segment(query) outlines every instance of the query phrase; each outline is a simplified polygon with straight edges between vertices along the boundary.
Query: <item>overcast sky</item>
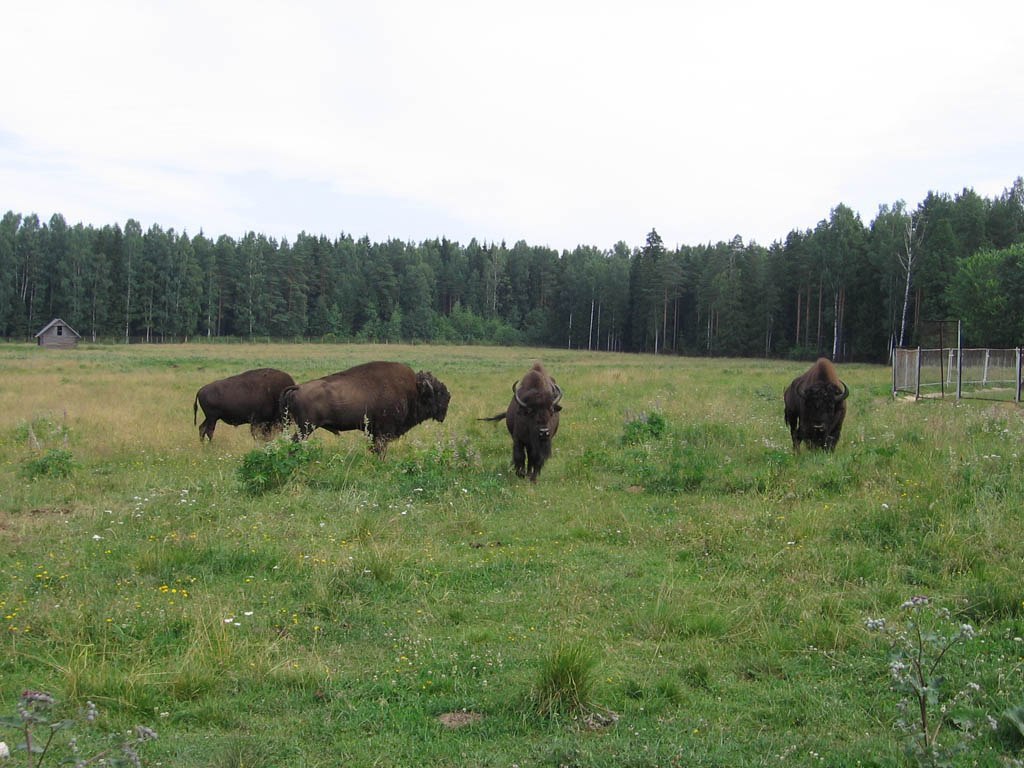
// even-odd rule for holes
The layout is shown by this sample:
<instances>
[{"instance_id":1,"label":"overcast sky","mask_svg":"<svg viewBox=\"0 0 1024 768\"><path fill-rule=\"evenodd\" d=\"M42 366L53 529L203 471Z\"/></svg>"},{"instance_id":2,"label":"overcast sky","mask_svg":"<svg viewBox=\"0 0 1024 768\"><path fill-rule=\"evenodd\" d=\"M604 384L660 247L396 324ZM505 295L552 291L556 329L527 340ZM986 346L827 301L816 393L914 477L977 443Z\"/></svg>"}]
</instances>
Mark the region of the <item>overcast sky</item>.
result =
<instances>
[{"instance_id":1,"label":"overcast sky","mask_svg":"<svg viewBox=\"0 0 1024 768\"><path fill-rule=\"evenodd\" d=\"M250 230L293 241L298 233L369 235L370 239L518 241L568 250L580 244L609 248L619 240L640 247L653 227L669 248L741 237L767 245L795 229L811 228L843 202L869 223L882 203L919 203L929 191L997 196L1024 172L1024 2L807 2L531 0L288 1L50 2L3 2L0 63L0 211L64 215L69 223L122 224L129 218L193 234L240 236Z\"/></svg>"}]
</instances>

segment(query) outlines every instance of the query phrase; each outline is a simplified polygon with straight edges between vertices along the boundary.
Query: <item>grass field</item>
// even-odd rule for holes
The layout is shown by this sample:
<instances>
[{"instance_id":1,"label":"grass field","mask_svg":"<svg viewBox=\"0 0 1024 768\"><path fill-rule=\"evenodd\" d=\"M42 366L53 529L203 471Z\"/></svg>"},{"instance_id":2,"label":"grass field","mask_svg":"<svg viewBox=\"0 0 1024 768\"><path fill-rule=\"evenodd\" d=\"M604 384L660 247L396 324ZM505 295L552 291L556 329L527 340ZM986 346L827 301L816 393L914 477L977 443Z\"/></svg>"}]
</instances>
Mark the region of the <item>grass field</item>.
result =
<instances>
[{"instance_id":1,"label":"grass field","mask_svg":"<svg viewBox=\"0 0 1024 768\"><path fill-rule=\"evenodd\" d=\"M906 627L905 600L922 594L978 633L946 652L927 706L942 747L964 746L955 765L1020 765L1022 739L1004 714L1024 705L1024 419L1013 403L893 401L888 367L842 364L838 370L851 389L846 427L835 454L793 453L782 415L782 389L807 363L660 357L477 347L281 345L87 346L64 353L0 344L0 714L13 714L23 688L48 690L71 715L95 701L102 717L75 730L82 749L101 749L107 734L142 722L160 733L141 753L145 765L259 768L274 766L912 766L891 666L893 635L868 631L867 618ZM218 425L212 444L200 446L191 406L201 384L254 367L277 366L303 381L373 359L397 360L434 373L453 393L448 419L417 426L377 461L362 434L314 434L309 458L282 487L264 494L247 493L238 469L256 445L247 428ZM554 453L536 486L513 477L505 425L476 421L506 408L512 383L539 357L566 392ZM969 699L951 700L968 682L981 686Z\"/></svg>"}]
</instances>

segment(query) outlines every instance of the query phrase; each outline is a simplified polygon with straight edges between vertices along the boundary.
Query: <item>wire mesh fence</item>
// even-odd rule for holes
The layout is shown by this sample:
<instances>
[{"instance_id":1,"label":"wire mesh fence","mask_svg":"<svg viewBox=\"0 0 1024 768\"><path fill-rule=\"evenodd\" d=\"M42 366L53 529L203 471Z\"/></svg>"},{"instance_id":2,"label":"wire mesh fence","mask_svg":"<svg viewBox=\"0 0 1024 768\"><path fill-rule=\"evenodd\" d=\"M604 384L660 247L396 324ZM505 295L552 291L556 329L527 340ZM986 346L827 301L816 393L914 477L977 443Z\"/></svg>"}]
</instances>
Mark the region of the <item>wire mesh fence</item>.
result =
<instances>
[{"instance_id":1,"label":"wire mesh fence","mask_svg":"<svg viewBox=\"0 0 1024 768\"><path fill-rule=\"evenodd\" d=\"M964 398L1021 401L1023 350L1019 347L1014 349L966 348L925 349L921 348L894 348L893 353L893 394L908 393L918 397L944 397L948 395Z\"/></svg>"}]
</instances>

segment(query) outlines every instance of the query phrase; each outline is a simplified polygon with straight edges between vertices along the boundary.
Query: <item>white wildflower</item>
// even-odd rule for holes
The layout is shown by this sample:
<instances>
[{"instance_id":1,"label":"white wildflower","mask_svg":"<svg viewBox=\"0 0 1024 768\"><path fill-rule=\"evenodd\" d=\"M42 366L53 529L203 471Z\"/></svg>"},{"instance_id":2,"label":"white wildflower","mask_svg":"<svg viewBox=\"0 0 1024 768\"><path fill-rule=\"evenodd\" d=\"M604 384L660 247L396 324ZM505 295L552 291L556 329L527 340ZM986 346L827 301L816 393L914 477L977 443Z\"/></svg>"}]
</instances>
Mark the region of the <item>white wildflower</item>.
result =
<instances>
[{"instance_id":1,"label":"white wildflower","mask_svg":"<svg viewBox=\"0 0 1024 768\"><path fill-rule=\"evenodd\" d=\"M10 757L10 751L8 745L4 742L0 742L0 759L5 760Z\"/></svg>"},{"instance_id":2,"label":"white wildflower","mask_svg":"<svg viewBox=\"0 0 1024 768\"><path fill-rule=\"evenodd\" d=\"M891 676L898 681L902 679L905 673L909 668L909 666L897 660L890 663L889 667Z\"/></svg>"},{"instance_id":3,"label":"white wildflower","mask_svg":"<svg viewBox=\"0 0 1024 768\"><path fill-rule=\"evenodd\" d=\"M929 599L925 596L914 596L902 603L900 607L901 610L910 609L914 609L928 605Z\"/></svg>"}]
</instances>

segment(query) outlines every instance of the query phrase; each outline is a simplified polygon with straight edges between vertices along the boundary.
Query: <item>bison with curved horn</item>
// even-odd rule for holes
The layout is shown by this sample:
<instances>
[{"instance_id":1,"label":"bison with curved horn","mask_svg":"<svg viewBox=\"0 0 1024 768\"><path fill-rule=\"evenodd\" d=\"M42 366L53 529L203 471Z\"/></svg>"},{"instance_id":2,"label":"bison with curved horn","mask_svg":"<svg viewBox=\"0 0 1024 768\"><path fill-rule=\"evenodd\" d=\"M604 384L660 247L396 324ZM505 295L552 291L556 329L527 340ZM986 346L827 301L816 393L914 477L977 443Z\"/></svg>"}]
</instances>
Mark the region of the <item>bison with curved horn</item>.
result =
<instances>
[{"instance_id":1,"label":"bison with curved horn","mask_svg":"<svg viewBox=\"0 0 1024 768\"><path fill-rule=\"evenodd\" d=\"M283 427L284 421L280 408L280 395L285 388L294 385L295 381L288 373L272 368L261 368L252 370L207 384L199 389L194 400L194 425L200 406L204 413L204 420L199 426L200 442L205 438L211 442L218 419L233 426L249 423L253 437L267 439Z\"/></svg>"},{"instance_id":2,"label":"bison with curved horn","mask_svg":"<svg viewBox=\"0 0 1024 768\"><path fill-rule=\"evenodd\" d=\"M785 420L790 429L794 452L798 452L800 443L804 442L812 447L832 451L837 444L847 409L845 402L850 393L846 384L840 380L832 363L823 356L808 371L793 380L784 392Z\"/></svg>"},{"instance_id":3,"label":"bison with curved horn","mask_svg":"<svg viewBox=\"0 0 1024 768\"><path fill-rule=\"evenodd\" d=\"M450 393L443 383L428 372L414 373L410 367L401 363L379 361L367 363L286 389L280 397L287 416L296 426L295 440L303 440L319 427L335 434L351 430L364 430L372 439L371 449L381 458L385 458L389 441L399 437L421 422L431 418L443 423L450 400Z\"/></svg>"},{"instance_id":4,"label":"bison with curved horn","mask_svg":"<svg viewBox=\"0 0 1024 768\"><path fill-rule=\"evenodd\" d=\"M538 361L523 378L512 385L513 397L506 411L480 420L497 421L504 418L513 443L512 453L513 465L517 476L522 478L529 474L530 481L535 483L544 464L551 455L552 443L559 427L559 412L563 409L559 403L563 395L562 390Z\"/></svg>"}]
</instances>

